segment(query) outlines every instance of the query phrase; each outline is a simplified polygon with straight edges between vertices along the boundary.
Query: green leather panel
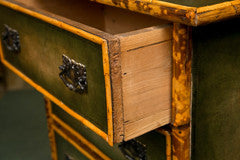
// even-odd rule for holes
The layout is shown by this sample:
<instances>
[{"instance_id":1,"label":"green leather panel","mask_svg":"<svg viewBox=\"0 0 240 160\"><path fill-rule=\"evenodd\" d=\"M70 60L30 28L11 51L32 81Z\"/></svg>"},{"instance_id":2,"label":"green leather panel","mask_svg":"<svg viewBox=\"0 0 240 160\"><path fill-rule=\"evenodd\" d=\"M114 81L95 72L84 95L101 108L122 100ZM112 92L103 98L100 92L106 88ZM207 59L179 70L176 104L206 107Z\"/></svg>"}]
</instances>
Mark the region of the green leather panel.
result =
<instances>
[{"instance_id":1,"label":"green leather panel","mask_svg":"<svg viewBox=\"0 0 240 160\"><path fill-rule=\"evenodd\" d=\"M193 7L201 7L205 6L212 5L225 2L232 1L230 0L160 0L163 1L176 4L181 5Z\"/></svg>"},{"instance_id":2,"label":"green leather panel","mask_svg":"<svg viewBox=\"0 0 240 160\"><path fill-rule=\"evenodd\" d=\"M4 53L7 60L26 75L53 95L55 96L65 104L98 127L105 132L107 132L107 115L105 95L105 86L102 59L101 46L83 38L32 17L12 10L2 6L0 6L0 31L3 32L3 24L6 24L10 27L17 30L20 36L21 49L21 53L17 54L10 53L4 48ZM86 65L88 86L88 93L81 95L72 91L67 88L59 77L60 71L58 67L62 64L62 54L64 54L78 62Z\"/></svg>"},{"instance_id":3,"label":"green leather panel","mask_svg":"<svg viewBox=\"0 0 240 160\"><path fill-rule=\"evenodd\" d=\"M55 138L56 142L57 154L58 160L67 160L66 156L68 156L72 158L74 160L88 160L88 158L83 154L79 151L71 144L57 133L55 131Z\"/></svg>"},{"instance_id":4,"label":"green leather panel","mask_svg":"<svg viewBox=\"0 0 240 160\"><path fill-rule=\"evenodd\" d=\"M240 160L240 80L240 19L232 19L234 20L208 25L203 27L193 28L193 89L194 93L193 100L193 113L192 117L193 123L193 141L192 160Z\"/></svg>"},{"instance_id":5,"label":"green leather panel","mask_svg":"<svg viewBox=\"0 0 240 160\"><path fill-rule=\"evenodd\" d=\"M66 123L71 127L82 135L88 140L92 143L104 153L112 159L115 160L127 160L123 155L119 149L117 144L116 143L113 147L109 146L107 142L95 133L90 130L80 123L75 119L67 114L60 108L57 105L53 104L52 107L52 112L59 117ZM145 144L147 149L147 159L150 160L166 160L166 143L165 136L155 131L153 131L136 138L136 140L137 140L143 144Z\"/></svg>"}]
</instances>

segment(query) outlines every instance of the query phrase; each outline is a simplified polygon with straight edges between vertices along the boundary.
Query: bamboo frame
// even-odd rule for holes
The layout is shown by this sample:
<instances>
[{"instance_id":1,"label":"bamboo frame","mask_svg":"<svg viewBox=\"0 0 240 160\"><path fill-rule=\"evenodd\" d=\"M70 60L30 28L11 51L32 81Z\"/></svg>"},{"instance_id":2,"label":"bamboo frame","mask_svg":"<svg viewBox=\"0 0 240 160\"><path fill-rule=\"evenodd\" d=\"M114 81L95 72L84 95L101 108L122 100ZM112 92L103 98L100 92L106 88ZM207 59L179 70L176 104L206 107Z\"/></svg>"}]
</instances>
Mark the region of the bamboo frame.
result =
<instances>
[{"instance_id":1,"label":"bamboo frame","mask_svg":"<svg viewBox=\"0 0 240 160\"><path fill-rule=\"evenodd\" d=\"M166 160L171 160L172 158L171 159L172 155L172 151L171 146L172 145L171 138L171 133L168 131L162 128L157 129L158 132L164 135L165 135L166 139Z\"/></svg>"},{"instance_id":2,"label":"bamboo frame","mask_svg":"<svg viewBox=\"0 0 240 160\"><path fill-rule=\"evenodd\" d=\"M56 160L58 159L57 156L56 143L55 138L55 134L53 130L52 129L53 120L51 116L52 112L51 102L48 98L44 97L45 104L46 114L47 120L48 134L51 150L51 154L52 160Z\"/></svg>"},{"instance_id":3,"label":"bamboo frame","mask_svg":"<svg viewBox=\"0 0 240 160\"><path fill-rule=\"evenodd\" d=\"M192 7L166 2L159 0L140 0L142 1L136 0L117 1L111 0L93 0L95 1L99 3L100 3L117 7L126 9L157 17L163 19L175 22L181 23L192 26L197 26L217 21L239 15L240 11L240 1L238 0L229 1L221 3L208 6L198 7Z\"/></svg>"},{"instance_id":4,"label":"bamboo frame","mask_svg":"<svg viewBox=\"0 0 240 160\"><path fill-rule=\"evenodd\" d=\"M191 96L192 73L191 66L192 62L191 35L191 28L182 24L177 23L173 23L173 44L172 49L173 47L172 54L172 124L175 126L180 126L185 125L190 123L190 118Z\"/></svg>"},{"instance_id":5,"label":"bamboo frame","mask_svg":"<svg viewBox=\"0 0 240 160\"><path fill-rule=\"evenodd\" d=\"M55 121L72 134L76 137L84 144L89 147L92 151L98 155L103 159L105 160L109 160L111 159L107 156L91 143L87 140L81 135L75 131L69 126L62 121L50 111L52 110L51 101L47 98L45 97L44 99L46 103L45 108L46 106L47 115L51 121L48 121L49 131L49 133L53 133L54 134L49 134L50 141L52 139L54 139L54 143L51 143L52 154L53 156L53 160L57 160L57 151L55 139L55 134L54 132L58 133L58 134L70 143L78 150L88 158L92 160L95 160L95 158L83 148L80 146L65 133L61 129L54 125L53 121Z\"/></svg>"},{"instance_id":6,"label":"bamboo frame","mask_svg":"<svg viewBox=\"0 0 240 160\"><path fill-rule=\"evenodd\" d=\"M191 131L190 127L191 119L192 90L192 46L191 31L191 27L177 23L173 23L173 44L172 61L173 65L172 84L172 124L171 128L172 150L172 158L180 160L190 160L191 156Z\"/></svg>"},{"instance_id":7,"label":"bamboo frame","mask_svg":"<svg viewBox=\"0 0 240 160\"><path fill-rule=\"evenodd\" d=\"M7 1L1 0L0 1L0 5L7 7L19 12L24 13L41 20L58 27L62 29L66 30L100 45L102 46L103 69L104 73L105 83L106 97L107 113L108 129L108 133L105 133L105 132L101 130L89 121L77 113L72 110L51 94L33 81L12 65L6 60L5 60L1 44L0 45L0 59L3 64L28 83L32 86L37 90L43 94L56 104L62 109L75 118L81 122L89 128L95 132L109 143L109 145L113 146L113 128L112 97L111 88L110 71L110 67L108 51L108 45L106 40L100 37L93 34L87 32L79 28L74 27L70 25L55 19L39 13L20 6L16 4Z\"/></svg>"}]
</instances>

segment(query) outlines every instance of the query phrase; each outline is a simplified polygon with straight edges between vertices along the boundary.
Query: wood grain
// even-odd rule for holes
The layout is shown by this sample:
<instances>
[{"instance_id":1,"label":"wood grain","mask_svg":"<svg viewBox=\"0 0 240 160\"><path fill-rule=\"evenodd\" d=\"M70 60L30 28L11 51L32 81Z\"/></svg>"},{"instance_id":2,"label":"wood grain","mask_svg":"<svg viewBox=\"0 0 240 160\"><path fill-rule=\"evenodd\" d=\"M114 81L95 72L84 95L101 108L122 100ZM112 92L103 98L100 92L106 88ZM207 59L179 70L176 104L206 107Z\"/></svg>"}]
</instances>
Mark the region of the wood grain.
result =
<instances>
[{"instance_id":1,"label":"wood grain","mask_svg":"<svg viewBox=\"0 0 240 160\"><path fill-rule=\"evenodd\" d=\"M122 76L121 67L120 47L120 43L118 38L113 39L109 40L108 46L109 48L110 68L112 88L112 102L114 107L113 108L113 142L115 143L122 142L124 133L123 132L123 113L122 94L122 81L121 74Z\"/></svg>"},{"instance_id":2,"label":"wood grain","mask_svg":"<svg viewBox=\"0 0 240 160\"><path fill-rule=\"evenodd\" d=\"M135 137L139 135L147 132L170 122L170 107L171 101L170 97L171 93L171 41L167 41L162 43L147 46L126 52L123 52L121 56L122 72L123 96L124 117L125 133L125 139L129 139Z\"/></svg>"},{"instance_id":3,"label":"wood grain","mask_svg":"<svg viewBox=\"0 0 240 160\"><path fill-rule=\"evenodd\" d=\"M155 26L142 29L130 32L119 34L118 35L120 39L121 46L121 50L122 52L134 49L145 46L160 42L165 41L172 39L172 29L171 25L162 25L160 26Z\"/></svg>"}]
</instances>

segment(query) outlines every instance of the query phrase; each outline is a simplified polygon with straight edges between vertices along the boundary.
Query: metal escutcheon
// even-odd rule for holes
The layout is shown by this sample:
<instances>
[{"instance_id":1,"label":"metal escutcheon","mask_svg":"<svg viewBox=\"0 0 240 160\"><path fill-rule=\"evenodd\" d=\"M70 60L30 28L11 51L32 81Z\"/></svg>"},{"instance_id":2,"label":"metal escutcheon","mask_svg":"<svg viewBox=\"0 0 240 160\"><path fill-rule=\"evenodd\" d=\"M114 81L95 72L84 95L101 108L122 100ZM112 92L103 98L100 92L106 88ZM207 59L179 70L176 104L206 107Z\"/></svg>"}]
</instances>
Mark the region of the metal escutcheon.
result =
<instances>
[{"instance_id":1,"label":"metal escutcheon","mask_svg":"<svg viewBox=\"0 0 240 160\"><path fill-rule=\"evenodd\" d=\"M59 74L59 76L62 80L66 87L73 91L81 94L86 93L87 93L87 80L86 69L85 65L76 62L65 55L62 55L62 60L63 64L58 68L62 71Z\"/></svg>"},{"instance_id":2,"label":"metal escutcheon","mask_svg":"<svg viewBox=\"0 0 240 160\"><path fill-rule=\"evenodd\" d=\"M121 151L125 157L129 160L147 160L146 151L146 146L139 142L134 139L133 140L125 141L119 144L121 145L118 146Z\"/></svg>"},{"instance_id":3,"label":"metal escutcheon","mask_svg":"<svg viewBox=\"0 0 240 160\"><path fill-rule=\"evenodd\" d=\"M5 23L4 27L4 31L2 33L2 42L4 46L5 46L8 51L15 53L20 53L21 48L20 43L19 34L16 30L11 28L7 25Z\"/></svg>"}]
</instances>

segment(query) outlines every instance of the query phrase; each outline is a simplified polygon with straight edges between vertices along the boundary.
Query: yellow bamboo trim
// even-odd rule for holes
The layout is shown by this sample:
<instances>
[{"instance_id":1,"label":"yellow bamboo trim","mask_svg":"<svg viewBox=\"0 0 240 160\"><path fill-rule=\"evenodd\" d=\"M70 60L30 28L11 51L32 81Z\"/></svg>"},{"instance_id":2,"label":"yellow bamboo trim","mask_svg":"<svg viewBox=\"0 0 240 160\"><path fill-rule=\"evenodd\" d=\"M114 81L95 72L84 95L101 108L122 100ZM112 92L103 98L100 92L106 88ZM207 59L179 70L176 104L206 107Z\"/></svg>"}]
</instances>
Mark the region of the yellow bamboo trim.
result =
<instances>
[{"instance_id":1,"label":"yellow bamboo trim","mask_svg":"<svg viewBox=\"0 0 240 160\"><path fill-rule=\"evenodd\" d=\"M105 39L103 39L99 37L82 30L70 25L53 18L47 16L34 11L28 9L20 6L16 4L7 1L1 0L0 0L0 4L10 8L12 9L26 14L41 20L58 27L73 33L82 37L89 40L99 44L102 44L104 40Z\"/></svg>"},{"instance_id":2,"label":"yellow bamboo trim","mask_svg":"<svg viewBox=\"0 0 240 160\"><path fill-rule=\"evenodd\" d=\"M57 155L57 151L55 138L55 134L52 127L53 124L53 120L51 116L52 112L51 101L46 97L44 97L45 103L46 112L47 118L48 134L51 148L51 154L52 160L58 160Z\"/></svg>"},{"instance_id":3,"label":"yellow bamboo trim","mask_svg":"<svg viewBox=\"0 0 240 160\"><path fill-rule=\"evenodd\" d=\"M151 0L143 0L139 1L135 0L119 1L114 2L111 0L93 0L99 3L101 3L117 7L122 8L141 13L150 15L167 20L174 21L182 23L191 24L194 18L195 14L196 7L190 7L176 4L172 3L154 0L150 1Z\"/></svg>"},{"instance_id":4,"label":"yellow bamboo trim","mask_svg":"<svg viewBox=\"0 0 240 160\"><path fill-rule=\"evenodd\" d=\"M53 127L54 131L55 131L66 140L69 142L78 150L88 158L91 160L95 160L95 158L81 147L75 142L64 133L56 127L54 125Z\"/></svg>"},{"instance_id":5,"label":"yellow bamboo trim","mask_svg":"<svg viewBox=\"0 0 240 160\"><path fill-rule=\"evenodd\" d=\"M135 0L119 1L114 2L111 0L93 0L96 1L96 2L121 8L127 9L133 11L134 11L153 16L167 20L193 26L198 26L204 24L213 22L234 16L239 15L240 11L240 1L238 0L229 1L202 7L196 7L186 6L178 4L167 2L166 2L159 0L143 0L139 1Z\"/></svg>"},{"instance_id":6,"label":"yellow bamboo trim","mask_svg":"<svg viewBox=\"0 0 240 160\"><path fill-rule=\"evenodd\" d=\"M0 57L2 62L5 66L11 70L21 78L28 83L38 91L40 92L47 97L61 108L66 112L81 122L89 128L95 132L104 139L108 142L108 135L104 132L98 128L90 122L75 112L69 108L64 104L48 92L44 89L29 78L24 74L17 69L4 59L4 56L2 51L1 40L0 43Z\"/></svg>"},{"instance_id":7,"label":"yellow bamboo trim","mask_svg":"<svg viewBox=\"0 0 240 160\"><path fill-rule=\"evenodd\" d=\"M209 23L212 22L217 21L223 19L225 19L229 17L232 17L239 14L240 8L240 2L239 0L237 1L230 1L217 4L214 5L201 7L197 8L196 16L197 22L196 20L197 24L196 25Z\"/></svg>"},{"instance_id":8,"label":"yellow bamboo trim","mask_svg":"<svg viewBox=\"0 0 240 160\"><path fill-rule=\"evenodd\" d=\"M161 129L156 130L159 132L164 135L165 135L166 139L166 160L171 160L171 155L172 157L171 152L171 134L166 130L159 128Z\"/></svg>"},{"instance_id":9,"label":"yellow bamboo trim","mask_svg":"<svg viewBox=\"0 0 240 160\"><path fill-rule=\"evenodd\" d=\"M56 115L53 114L51 115L54 120L55 121L61 125L61 126L67 130L76 137L83 142L83 144L87 145L90 149L96 153L105 160L110 160L110 158L108 157L96 147L91 143L87 140L81 135L65 123L56 116Z\"/></svg>"},{"instance_id":10,"label":"yellow bamboo trim","mask_svg":"<svg viewBox=\"0 0 240 160\"><path fill-rule=\"evenodd\" d=\"M102 45L102 51L103 65L104 71L105 83L106 97L107 113L108 131L108 142L112 147L113 145L113 125L112 108L112 99L111 90L110 75L109 71L110 72L108 50L107 42L105 40Z\"/></svg>"}]
</instances>

